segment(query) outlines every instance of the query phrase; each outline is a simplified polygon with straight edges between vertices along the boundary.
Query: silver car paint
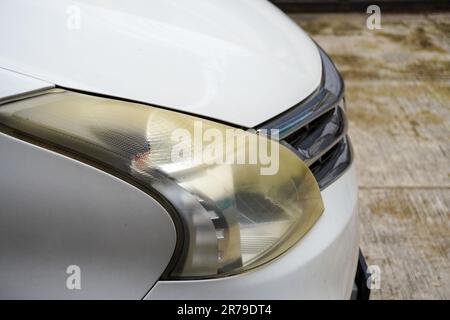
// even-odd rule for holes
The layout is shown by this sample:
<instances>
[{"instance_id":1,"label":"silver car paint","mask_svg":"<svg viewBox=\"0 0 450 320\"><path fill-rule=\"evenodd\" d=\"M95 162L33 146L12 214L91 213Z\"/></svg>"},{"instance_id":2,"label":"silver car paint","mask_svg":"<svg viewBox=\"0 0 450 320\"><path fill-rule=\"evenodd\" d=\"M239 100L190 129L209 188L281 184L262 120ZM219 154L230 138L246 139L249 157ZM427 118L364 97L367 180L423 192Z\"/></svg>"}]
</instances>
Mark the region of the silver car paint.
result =
<instances>
[{"instance_id":1,"label":"silver car paint","mask_svg":"<svg viewBox=\"0 0 450 320\"><path fill-rule=\"evenodd\" d=\"M144 297L161 275L171 258L176 242L176 235L173 223L166 210L150 196L127 183L95 168L58 154L0 133L0 299L139 299ZM70 289L66 286L68 278L74 274L66 272L71 264L80 267L80 289Z\"/></svg>"}]
</instances>

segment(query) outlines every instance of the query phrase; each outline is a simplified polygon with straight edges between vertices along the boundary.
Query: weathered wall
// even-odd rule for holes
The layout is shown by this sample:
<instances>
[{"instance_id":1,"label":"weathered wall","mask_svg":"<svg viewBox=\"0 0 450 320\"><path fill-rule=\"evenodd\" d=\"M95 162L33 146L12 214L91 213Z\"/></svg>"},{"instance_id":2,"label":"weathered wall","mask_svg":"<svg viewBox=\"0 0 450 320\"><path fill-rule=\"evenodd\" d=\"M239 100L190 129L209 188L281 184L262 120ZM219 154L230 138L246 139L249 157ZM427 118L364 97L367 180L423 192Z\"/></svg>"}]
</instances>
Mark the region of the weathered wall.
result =
<instances>
[{"instance_id":1,"label":"weathered wall","mask_svg":"<svg viewBox=\"0 0 450 320\"><path fill-rule=\"evenodd\" d=\"M372 298L398 299L427 298L450 299L450 70L450 13L401 15L395 14L382 14L382 30L370 30L366 28L366 14L324 14L292 15L293 19L305 29L332 57L346 80L346 94L350 124L350 135L354 146L359 173L359 195L362 236L361 245L369 264L379 265L381 269L381 289L373 291Z\"/></svg>"}]
</instances>

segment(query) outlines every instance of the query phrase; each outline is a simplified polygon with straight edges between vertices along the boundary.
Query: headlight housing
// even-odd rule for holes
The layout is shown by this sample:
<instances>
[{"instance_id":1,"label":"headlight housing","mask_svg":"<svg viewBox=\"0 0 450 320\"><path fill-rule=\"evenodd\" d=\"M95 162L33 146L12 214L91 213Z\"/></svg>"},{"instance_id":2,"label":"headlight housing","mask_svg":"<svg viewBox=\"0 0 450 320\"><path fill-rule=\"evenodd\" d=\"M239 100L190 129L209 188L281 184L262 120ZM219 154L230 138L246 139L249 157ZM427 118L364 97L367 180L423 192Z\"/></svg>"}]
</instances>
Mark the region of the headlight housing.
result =
<instances>
[{"instance_id":1,"label":"headlight housing","mask_svg":"<svg viewBox=\"0 0 450 320\"><path fill-rule=\"evenodd\" d=\"M32 97L16 101L11 101L0 106L0 130L15 136L97 166L131 182L161 201L172 214L177 227L178 247L164 277L168 279L181 278L185 279L214 277L235 274L261 265L277 257L297 242L311 227L323 211L323 204L317 182L305 164L290 150L265 136L232 128L226 125L195 117L146 105L56 89L43 92ZM274 174L262 174L266 164L251 153L259 150L277 150L278 171ZM180 129L194 137L201 135L203 154L208 154L209 160L180 157L180 153L196 154L196 144L192 144L192 139L180 139ZM209 143L220 136L226 137L229 129L234 130L233 144L212 151L208 149ZM214 162L220 155L225 161ZM200 125L202 132L195 132Z\"/></svg>"}]
</instances>

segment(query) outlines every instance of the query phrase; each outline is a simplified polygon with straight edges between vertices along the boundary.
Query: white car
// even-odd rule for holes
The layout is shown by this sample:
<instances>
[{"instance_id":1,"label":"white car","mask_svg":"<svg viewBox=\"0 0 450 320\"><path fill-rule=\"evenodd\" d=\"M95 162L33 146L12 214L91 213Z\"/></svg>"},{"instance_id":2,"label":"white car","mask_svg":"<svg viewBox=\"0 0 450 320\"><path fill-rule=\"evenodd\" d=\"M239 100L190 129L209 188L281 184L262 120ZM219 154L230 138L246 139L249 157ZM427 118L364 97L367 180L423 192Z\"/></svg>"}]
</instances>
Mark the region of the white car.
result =
<instances>
[{"instance_id":1,"label":"white car","mask_svg":"<svg viewBox=\"0 0 450 320\"><path fill-rule=\"evenodd\" d=\"M331 299L368 298L364 261L359 252L356 173L347 127L343 81L329 58L299 27L269 2L260 0L121 1L2 0L0 12L0 299ZM209 154L213 162L202 158L214 140L228 138Z\"/></svg>"}]
</instances>

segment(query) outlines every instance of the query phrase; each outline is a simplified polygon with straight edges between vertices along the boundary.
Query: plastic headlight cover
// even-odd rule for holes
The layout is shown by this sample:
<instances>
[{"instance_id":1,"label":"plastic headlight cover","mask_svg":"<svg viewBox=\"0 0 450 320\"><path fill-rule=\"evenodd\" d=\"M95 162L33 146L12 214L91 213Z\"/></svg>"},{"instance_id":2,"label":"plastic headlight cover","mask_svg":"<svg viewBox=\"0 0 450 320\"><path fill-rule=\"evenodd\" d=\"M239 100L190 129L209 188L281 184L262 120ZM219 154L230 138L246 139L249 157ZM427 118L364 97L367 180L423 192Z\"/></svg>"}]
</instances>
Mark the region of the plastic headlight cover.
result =
<instances>
[{"instance_id":1,"label":"plastic headlight cover","mask_svg":"<svg viewBox=\"0 0 450 320\"><path fill-rule=\"evenodd\" d=\"M178 226L178 248L164 278L205 278L235 274L261 265L277 257L296 243L311 227L323 211L323 204L317 183L306 165L291 151L277 142L264 136L230 127L219 123L147 105L94 96L63 90L51 90L33 97L0 105L0 130L99 166L128 179L146 191L162 199L171 207ZM273 174L261 174L267 164L251 153L258 152L257 148L276 151L277 171ZM208 151L208 146L214 137L225 137L231 128L236 134L233 144L224 143L222 150ZM245 157L237 161L226 161L218 162L194 159L198 146L194 141L200 135L202 152L212 158L235 159L244 152ZM181 140L177 133L188 132L194 138ZM191 154L191 158L177 157L183 151Z\"/></svg>"}]
</instances>

